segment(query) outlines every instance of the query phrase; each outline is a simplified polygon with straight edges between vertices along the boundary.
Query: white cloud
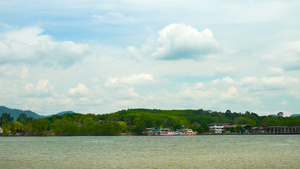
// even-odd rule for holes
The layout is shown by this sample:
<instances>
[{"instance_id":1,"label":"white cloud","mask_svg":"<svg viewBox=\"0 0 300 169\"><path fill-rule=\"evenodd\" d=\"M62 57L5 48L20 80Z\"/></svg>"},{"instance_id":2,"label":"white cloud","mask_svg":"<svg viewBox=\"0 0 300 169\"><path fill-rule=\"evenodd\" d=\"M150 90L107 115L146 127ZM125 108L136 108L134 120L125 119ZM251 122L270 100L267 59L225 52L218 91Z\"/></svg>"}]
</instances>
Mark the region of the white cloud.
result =
<instances>
[{"instance_id":1,"label":"white cloud","mask_svg":"<svg viewBox=\"0 0 300 169\"><path fill-rule=\"evenodd\" d=\"M247 1L232 2L212 1L168 1L162 4L157 1L121 1L117 3L106 1L91 3L85 1L65 2L57 1L32 4L26 2L18 3L8 0L0 12L6 16L0 21L8 24L0 23L0 102L5 105L35 110L39 113L50 112L58 112L63 109L81 112L106 113L133 106L171 109L178 108L201 108L215 110L235 109L235 111L258 110L265 105L262 111L270 112L282 109L283 100L287 102L286 111L295 112L299 107L300 90L299 23L299 2L283 1L261 1L257 2ZM39 26L24 27L24 25L41 25Z\"/></svg>"},{"instance_id":2,"label":"white cloud","mask_svg":"<svg viewBox=\"0 0 300 169\"><path fill-rule=\"evenodd\" d=\"M153 55L155 58L167 60L190 59L202 59L206 56L217 52L221 49L218 43L214 38L212 31L206 29L201 32L194 28L190 26L183 24L175 24L175 23L167 26L159 32L159 37L157 40L158 45L159 45Z\"/></svg>"},{"instance_id":3,"label":"white cloud","mask_svg":"<svg viewBox=\"0 0 300 169\"><path fill-rule=\"evenodd\" d=\"M280 102L279 105L288 105L288 102L284 100L285 101Z\"/></svg>"},{"instance_id":4,"label":"white cloud","mask_svg":"<svg viewBox=\"0 0 300 169\"><path fill-rule=\"evenodd\" d=\"M207 98L213 95L212 94L212 93L206 89L204 83L200 82L193 85L192 86L186 83L184 83L180 92L179 93L179 97L188 98L188 99L191 98L195 99L200 98Z\"/></svg>"},{"instance_id":5,"label":"white cloud","mask_svg":"<svg viewBox=\"0 0 300 169\"><path fill-rule=\"evenodd\" d=\"M120 85L119 84L118 79L117 78L109 77L107 81L105 82L104 86L107 87L112 87Z\"/></svg>"},{"instance_id":6,"label":"white cloud","mask_svg":"<svg viewBox=\"0 0 300 169\"><path fill-rule=\"evenodd\" d=\"M260 80L256 77L246 76L248 77L245 77L241 79L241 83L246 85L257 84L258 84Z\"/></svg>"},{"instance_id":7,"label":"white cloud","mask_svg":"<svg viewBox=\"0 0 300 169\"><path fill-rule=\"evenodd\" d=\"M126 48L128 49L127 50L130 54L132 58L133 59L138 61L142 60L142 56L135 47L131 46L130 46Z\"/></svg>"},{"instance_id":8,"label":"white cloud","mask_svg":"<svg viewBox=\"0 0 300 169\"><path fill-rule=\"evenodd\" d=\"M69 95L75 97L82 97L87 95L91 92L90 91L86 86L82 84L78 84L78 86L74 88L69 89L68 92Z\"/></svg>"},{"instance_id":9,"label":"white cloud","mask_svg":"<svg viewBox=\"0 0 300 169\"><path fill-rule=\"evenodd\" d=\"M224 67L225 66L221 67L217 67L215 70L216 73L231 73L237 71L238 68L234 66L230 66Z\"/></svg>"},{"instance_id":10,"label":"white cloud","mask_svg":"<svg viewBox=\"0 0 300 169\"><path fill-rule=\"evenodd\" d=\"M282 76L279 76L275 77L265 77L261 79L262 84L269 87L288 87L289 85L298 84L298 79L294 77L286 77Z\"/></svg>"},{"instance_id":11,"label":"white cloud","mask_svg":"<svg viewBox=\"0 0 300 169\"><path fill-rule=\"evenodd\" d=\"M126 77L122 77L120 80L121 83L128 84L134 84L138 85L141 84L145 84L154 82L154 77L150 74L138 74L140 75L133 74L133 75Z\"/></svg>"},{"instance_id":12,"label":"white cloud","mask_svg":"<svg viewBox=\"0 0 300 169\"><path fill-rule=\"evenodd\" d=\"M49 93L52 89L53 91L53 87L50 83L49 80L41 79L43 80L40 80L37 84L37 91L40 91L38 92L46 94Z\"/></svg>"},{"instance_id":13,"label":"white cloud","mask_svg":"<svg viewBox=\"0 0 300 169\"><path fill-rule=\"evenodd\" d=\"M55 95L54 88L54 87L49 80L43 79L42 79L37 82L36 86L35 87L32 83L28 83L24 88L26 93L21 94L23 95L36 98L50 97L54 95Z\"/></svg>"},{"instance_id":14,"label":"white cloud","mask_svg":"<svg viewBox=\"0 0 300 169\"><path fill-rule=\"evenodd\" d=\"M121 100L117 101L115 105L118 106L129 106L134 104L134 102L130 100Z\"/></svg>"},{"instance_id":15,"label":"white cloud","mask_svg":"<svg viewBox=\"0 0 300 169\"><path fill-rule=\"evenodd\" d=\"M109 77L106 83L105 84L106 87L110 87L122 85L140 85L144 85L149 83L153 83L155 81L153 75L149 74L134 74L130 76L126 76L119 78Z\"/></svg>"},{"instance_id":16,"label":"white cloud","mask_svg":"<svg viewBox=\"0 0 300 169\"><path fill-rule=\"evenodd\" d=\"M29 63L31 64L40 62L50 64L57 64L63 67L68 67L81 60L90 52L89 46L86 44L77 44L71 41L64 41L60 42L58 41L54 41L51 36L42 34L44 30L39 27L35 26L33 27L24 27L26 28L12 30L5 32L0 33L0 64L11 63Z\"/></svg>"},{"instance_id":17,"label":"white cloud","mask_svg":"<svg viewBox=\"0 0 300 169\"><path fill-rule=\"evenodd\" d=\"M224 99L231 99L238 95L239 95L238 90L236 87L230 87L227 91L221 94L221 98ZM237 100L238 100L238 98L234 98Z\"/></svg>"},{"instance_id":18,"label":"white cloud","mask_svg":"<svg viewBox=\"0 0 300 169\"><path fill-rule=\"evenodd\" d=\"M221 79L217 79L212 81L212 84L217 85L222 84L220 85L229 84L233 84L235 81L231 78L227 76L228 77L225 77Z\"/></svg>"},{"instance_id":19,"label":"white cloud","mask_svg":"<svg viewBox=\"0 0 300 169\"><path fill-rule=\"evenodd\" d=\"M278 49L281 51L278 51L281 56L279 57L283 57L284 61L286 61L286 65L285 66L287 70L295 71L296 70L300 70L300 41L292 41L294 42L290 42L283 44L281 48Z\"/></svg>"},{"instance_id":20,"label":"white cloud","mask_svg":"<svg viewBox=\"0 0 300 169\"><path fill-rule=\"evenodd\" d=\"M118 24L116 25L121 24L126 24L135 22L135 19L132 17L125 16L124 14L116 12L109 12L109 13L98 15L100 14L95 14L94 13L93 18L97 20L97 22L101 23Z\"/></svg>"},{"instance_id":21,"label":"white cloud","mask_svg":"<svg viewBox=\"0 0 300 169\"><path fill-rule=\"evenodd\" d=\"M129 89L125 89L120 91L119 93L123 96L126 97L131 97L129 98L134 97L139 97L139 94L134 91L134 87L130 87Z\"/></svg>"},{"instance_id":22,"label":"white cloud","mask_svg":"<svg viewBox=\"0 0 300 169\"><path fill-rule=\"evenodd\" d=\"M264 63L270 65L269 72L275 74L281 74L285 72L283 71L299 71L300 69L300 41L288 41L290 42L279 43L274 48L273 46L269 52L270 54L265 55L261 58Z\"/></svg>"},{"instance_id":23,"label":"white cloud","mask_svg":"<svg viewBox=\"0 0 300 169\"><path fill-rule=\"evenodd\" d=\"M276 67L270 67L269 70L270 73L275 74L281 74L285 71L283 69Z\"/></svg>"}]
</instances>

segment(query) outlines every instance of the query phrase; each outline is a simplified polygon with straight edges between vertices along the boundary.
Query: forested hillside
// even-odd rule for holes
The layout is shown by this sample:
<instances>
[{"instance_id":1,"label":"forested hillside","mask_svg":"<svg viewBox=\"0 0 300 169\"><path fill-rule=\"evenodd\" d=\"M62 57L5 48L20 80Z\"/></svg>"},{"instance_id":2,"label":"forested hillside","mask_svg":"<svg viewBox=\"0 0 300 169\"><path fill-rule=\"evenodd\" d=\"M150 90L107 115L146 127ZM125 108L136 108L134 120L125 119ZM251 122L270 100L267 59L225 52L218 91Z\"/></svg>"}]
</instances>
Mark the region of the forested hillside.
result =
<instances>
[{"instance_id":1,"label":"forested hillside","mask_svg":"<svg viewBox=\"0 0 300 169\"><path fill-rule=\"evenodd\" d=\"M24 110L14 109L8 108L4 106L0 106L0 117L3 113L7 113L11 115L11 118L12 116L15 122L16 120L19 116L21 114L25 114L29 117L38 118L41 116L29 110L25 110L24 112Z\"/></svg>"},{"instance_id":2,"label":"forested hillside","mask_svg":"<svg viewBox=\"0 0 300 169\"><path fill-rule=\"evenodd\" d=\"M225 113L208 110L169 110L147 109L128 109L109 114L97 114L64 113L61 115L53 115L53 116L36 119L28 117L24 113L17 118L17 122L13 122L8 114L3 114L1 118L0 125L6 132L10 131L14 133L16 132L23 133L27 135L109 135L117 135L120 133L124 133L141 134L147 128L153 127L156 128L170 128L174 130L185 127L198 131L198 133L203 133L208 132L208 123L230 123L238 125L241 124L247 124L253 127L260 126L300 126L300 116L294 117L283 117L280 111L277 116L259 116L252 112L238 113L227 110Z\"/></svg>"}]
</instances>

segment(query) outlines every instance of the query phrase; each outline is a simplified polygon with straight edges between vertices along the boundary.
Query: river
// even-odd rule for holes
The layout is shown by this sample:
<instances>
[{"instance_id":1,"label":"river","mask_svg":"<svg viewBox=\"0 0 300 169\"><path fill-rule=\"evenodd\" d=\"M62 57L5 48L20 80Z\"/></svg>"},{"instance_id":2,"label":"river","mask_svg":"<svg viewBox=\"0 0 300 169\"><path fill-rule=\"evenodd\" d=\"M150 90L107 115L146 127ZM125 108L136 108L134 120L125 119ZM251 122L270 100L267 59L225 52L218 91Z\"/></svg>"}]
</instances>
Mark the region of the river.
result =
<instances>
[{"instance_id":1,"label":"river","mask_svg":"<svg viewBox=\"0 0 300 169\"><path fill-rule=\"evenodd\" d=\"M19 168L53 168L57 169L62 168L165 168L238 168L268 168L272 169L279 168L286 168L293 169L300 168L300 135L202 135L198 136L94 136L72 137L0 137L0 169Z\"/></svg>"}]
</instances>

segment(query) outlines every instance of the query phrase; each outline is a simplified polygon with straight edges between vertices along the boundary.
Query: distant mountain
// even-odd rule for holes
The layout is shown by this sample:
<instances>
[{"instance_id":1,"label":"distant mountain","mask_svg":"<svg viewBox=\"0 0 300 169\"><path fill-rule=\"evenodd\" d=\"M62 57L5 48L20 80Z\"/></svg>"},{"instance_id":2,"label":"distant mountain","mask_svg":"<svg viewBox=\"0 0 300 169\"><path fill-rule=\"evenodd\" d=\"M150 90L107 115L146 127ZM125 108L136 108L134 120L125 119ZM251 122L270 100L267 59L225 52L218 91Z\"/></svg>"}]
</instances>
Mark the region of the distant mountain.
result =
<instances>
[{"instance_id":1,"label":"distant mountain","mask_svg":"<svg viewBox=\"0 0 300 169\"><path fill-rule=\"evenodd\" d=\"M300 114L293 114L289 117L295 117L300 116Z\"/></svg>"},{"instance_id":2,"label":"distant mountain","mask_svg":"<svg viewBox=\"0 0 300 169\"><path fill-rule=\"evenodd\" d=\"M56 115L61 115L69 113L71 114L72 113L76 113L73 111L64 111L60 112L56 114L54 114L43 116L41 117L50 117Z\"/></svg>"},{"instance_id":3,"label":"distant mountain","mask_svg":"<svg viewBox=\"0 0 300 169\"><path fill-rule=\"evenodd\" d=\"M72 113L76 113L72 111L63 111L56 114L57 115L61 115L69 113L71 114Z\"/></svg>"},{"instance_id":4,"label":"distant mountain","mask_svg":"<svg viewBox=\"0 0 300 169\"><path fill-rule=\"evenodd\" d=\"M271 114L272 115L268 115L274 117L279 117L277 115Z\"/></svg>"},{"instance_id":5,"label":"distant mountain","mask_svg":"<svg viewBox=\"0 0 300 169\"><path fill-rule=\"evenodd\" d=\"M1 117L3 113L7 113L11 115L12 118L13 116L14 120L15 121L16 121L20 114L24 113L25 114L29 117L32 117L36 119L42 117L36 113L29 110L25 110L13 109L3 106L0 106L0 117Z\"/></svg>"}]
</instances>

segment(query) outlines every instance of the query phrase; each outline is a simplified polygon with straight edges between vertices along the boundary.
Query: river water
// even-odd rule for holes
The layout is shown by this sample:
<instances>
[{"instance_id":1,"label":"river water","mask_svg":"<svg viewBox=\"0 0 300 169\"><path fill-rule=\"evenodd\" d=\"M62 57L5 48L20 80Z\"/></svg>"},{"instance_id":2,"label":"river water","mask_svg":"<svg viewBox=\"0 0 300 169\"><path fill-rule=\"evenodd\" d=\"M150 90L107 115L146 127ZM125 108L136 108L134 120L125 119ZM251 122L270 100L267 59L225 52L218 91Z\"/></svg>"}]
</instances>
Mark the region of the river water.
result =
<instances>
[{"instance_id":1,"label":"river water","mask_svg":"<svg viewBox=\"0 0 300 169\"><path fill-rule=\"evenodd\" d=\"M78 137L0 137L0 169L19 168L53 168L57 169L62 168L165 168L238 168L270 168L295 169L300 168L300 135L214 135L210 136L204 135L198 136L100 136Z\"/></svg>"}]
</instances>

